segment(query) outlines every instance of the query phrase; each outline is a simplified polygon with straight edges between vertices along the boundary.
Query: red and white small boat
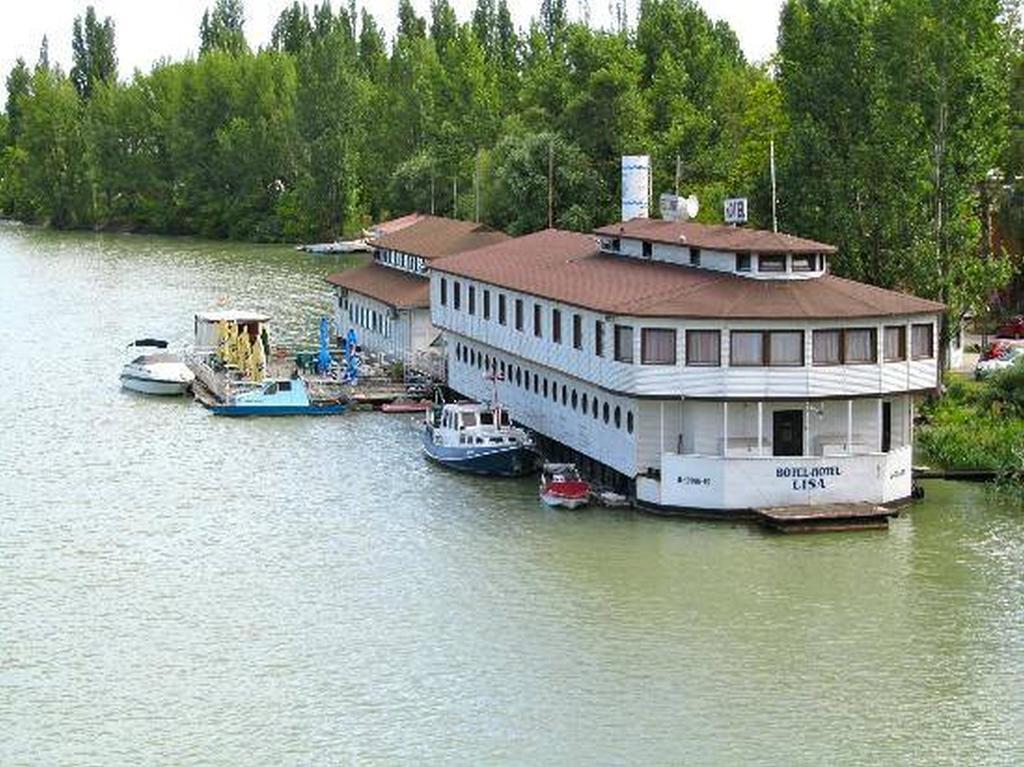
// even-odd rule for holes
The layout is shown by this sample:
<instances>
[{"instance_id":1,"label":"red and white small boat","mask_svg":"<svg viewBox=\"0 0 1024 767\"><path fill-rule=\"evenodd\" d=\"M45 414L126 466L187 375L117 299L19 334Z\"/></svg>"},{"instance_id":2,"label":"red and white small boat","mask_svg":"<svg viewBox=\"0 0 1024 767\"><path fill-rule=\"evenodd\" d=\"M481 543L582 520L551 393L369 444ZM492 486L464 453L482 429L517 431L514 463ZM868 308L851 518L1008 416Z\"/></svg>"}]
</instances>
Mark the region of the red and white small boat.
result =
<instances>
[{"instance_id":1,"label":"red and white small boat","mask_svg":"<svg viewBox=\"0 0 1024 767\"><path fill-rule=\"evenodd\" d=\"M589 502L590 492L590 485L581 478L575 465L571 463L544 463L541 474L540 495L543 502L550 506L560 506L571 509L575 509L585 505Z\"/></svg>"}]
</instances>

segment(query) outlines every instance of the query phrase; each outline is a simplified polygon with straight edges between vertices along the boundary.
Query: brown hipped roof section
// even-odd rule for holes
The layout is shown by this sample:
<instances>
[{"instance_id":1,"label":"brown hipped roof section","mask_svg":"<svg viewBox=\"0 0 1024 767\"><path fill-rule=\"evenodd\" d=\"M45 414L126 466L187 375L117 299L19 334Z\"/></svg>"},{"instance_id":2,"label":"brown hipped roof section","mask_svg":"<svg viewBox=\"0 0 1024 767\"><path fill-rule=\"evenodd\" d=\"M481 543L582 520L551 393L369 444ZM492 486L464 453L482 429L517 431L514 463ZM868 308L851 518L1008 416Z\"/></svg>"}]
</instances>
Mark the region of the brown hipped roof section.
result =
<instances>
[{"instance_id":1,"label":"brown hipped roof section","mask_svg":"<svg viewBox=\"0 0 1024 767\"><path fill-rule=\"evenodd\" d=\"M713 225L657 219L636 218L629 221L606 226L596 230L597 234L606 237L621 237L642 239L655 242L731 252L749 252L770 254L789 253L835 253L837 248L830 245L781 233L723 225Z\"/></svg>"},{"instance_id":2,"label":"brown hipped roof section","mask_svg":"<svg viewBox=\"0 0 1024 767\"><path fill-rule=\"evenodd\" d=\"M698 268L601 254L594 236L556 230L546 230L485 248L432 262L432 269L610 314L633 316L729 319L815 319L871 317L933 313L943 310L942 304L828 275L810 279L764 280Z\"/></svg>"},{"instance_id":3,"label":"brown hipped roof section","mask_svg":"<svg viewBox=\"0 0 1024 767\"><path fill-rule=\"evenodd\" d=\"M429 306L429 279L374 263L370 263L330 275L325 279L329 283L372 298L398 308L423 308Z\"/></svg>"},{"instance_id":4,"label":"brown hipped roof section","mask_svg":"<svg viewBox=\"0 0 1024 767\"><path fill-rule=\"evenodd\" d=\"M371 245L414 255L429 260L484 247L510 239L508 235L481 224L427 215L423 215L412 224L398 230L385 233L370 241Z\"/></svg>"}]
</instances>

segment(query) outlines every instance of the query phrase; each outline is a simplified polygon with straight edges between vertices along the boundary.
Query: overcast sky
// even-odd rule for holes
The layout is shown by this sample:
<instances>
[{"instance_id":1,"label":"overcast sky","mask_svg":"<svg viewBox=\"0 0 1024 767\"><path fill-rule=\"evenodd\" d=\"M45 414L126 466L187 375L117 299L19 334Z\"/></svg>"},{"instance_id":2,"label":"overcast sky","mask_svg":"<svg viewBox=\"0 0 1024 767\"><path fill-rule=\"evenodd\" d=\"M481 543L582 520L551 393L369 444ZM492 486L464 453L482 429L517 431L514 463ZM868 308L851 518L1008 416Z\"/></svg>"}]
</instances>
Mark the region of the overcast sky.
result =
<instances>
[{"instance_id":1,"label":"overcast sky","mask_svg":"<svg viewBox=\"0 0 1024 767\"><path fill-rule=\"evenodd\" d=\"M136 67L148 72L153 62L163 57L177 60L198 49L198 27L203 12L214 0L91 0L99 17L112 16L115 22L120 77L127 78ZM71 62L70 36L74 17L84 13L89 0L3 0L3 21L0 28L0 93L6 98L5 79L17 57L21 56L31 65L37 60L41 38L48 35L51 61L59 62L67 72ZM774 51L778 16L782 0L698 0L712 18L727 20L736 32L748 58L761 61ZM246 36L253 47L266 44L278 14L292 0L246 0ZM398 0L357 0L359 5L368 8L390 35L395 31ZM592 25L603 26L609 22L608 0L568 0L567 5L574 17L578 17L580 6L590 4ZM524 28L539 9L540 0L508 0L517 25ZM460 20L468 19L476 2L472 0L451 0ZM429 15L430 0L412 0L421 15ZM628 0L632 21L639 0ZM331 4L339 8L339 0Z\"/></svg>"}]
</instances>

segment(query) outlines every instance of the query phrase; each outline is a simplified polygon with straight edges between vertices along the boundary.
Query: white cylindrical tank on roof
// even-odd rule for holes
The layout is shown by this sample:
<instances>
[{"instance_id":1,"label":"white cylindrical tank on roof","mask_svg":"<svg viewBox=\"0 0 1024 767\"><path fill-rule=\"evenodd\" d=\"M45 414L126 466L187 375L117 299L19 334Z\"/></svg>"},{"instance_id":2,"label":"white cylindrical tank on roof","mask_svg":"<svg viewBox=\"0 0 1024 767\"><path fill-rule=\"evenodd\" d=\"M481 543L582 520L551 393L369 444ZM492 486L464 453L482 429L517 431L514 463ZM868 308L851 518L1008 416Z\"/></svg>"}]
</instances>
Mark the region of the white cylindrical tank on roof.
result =
<instances>
[{"instance_id":1,"label":"white cylindrical tank on roof","mask_svg":"<svg viewBox=\"0 0 1024 767\"><path fill-rule=\"evenodd\" d=\"M621 206L622 220L626 221L636 218L647 218L649 214L649 205L651 182L651 164L649 155L622 156L622 202Z\"/></svg>"}]
</instances>

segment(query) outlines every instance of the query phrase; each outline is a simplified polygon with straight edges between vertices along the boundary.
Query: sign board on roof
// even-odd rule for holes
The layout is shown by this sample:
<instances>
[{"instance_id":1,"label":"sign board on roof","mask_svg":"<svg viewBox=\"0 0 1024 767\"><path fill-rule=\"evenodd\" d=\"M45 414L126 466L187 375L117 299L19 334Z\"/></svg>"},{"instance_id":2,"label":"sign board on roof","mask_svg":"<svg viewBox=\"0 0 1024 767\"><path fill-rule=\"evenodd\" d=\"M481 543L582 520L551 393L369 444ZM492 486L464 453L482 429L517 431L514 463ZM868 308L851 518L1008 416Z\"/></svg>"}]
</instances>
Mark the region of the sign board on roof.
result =
<instances>
[{"instance_id":1,"label":"sign board on roof","mask_svg":"<svg viewBox=\"0 0 1024 767\"><path fill-rule=\"evenodd\" d=\"M748 202L747 198L731 198L724 201L724 218L726 223L731 224L742 224L747 222L748 218Z\"/></svg>"}]
</instances>

